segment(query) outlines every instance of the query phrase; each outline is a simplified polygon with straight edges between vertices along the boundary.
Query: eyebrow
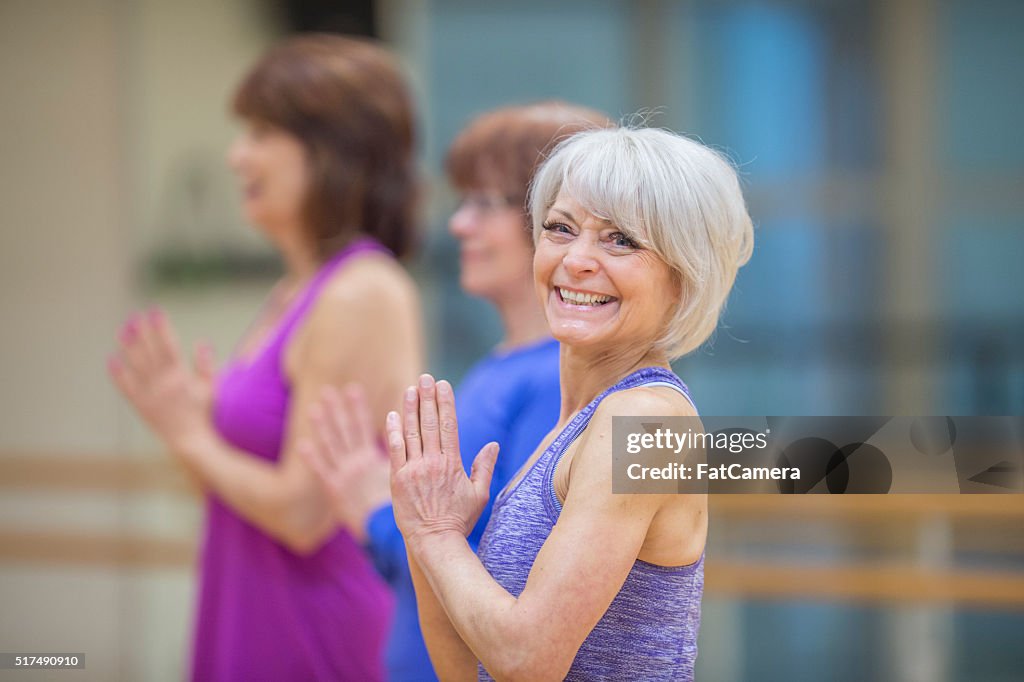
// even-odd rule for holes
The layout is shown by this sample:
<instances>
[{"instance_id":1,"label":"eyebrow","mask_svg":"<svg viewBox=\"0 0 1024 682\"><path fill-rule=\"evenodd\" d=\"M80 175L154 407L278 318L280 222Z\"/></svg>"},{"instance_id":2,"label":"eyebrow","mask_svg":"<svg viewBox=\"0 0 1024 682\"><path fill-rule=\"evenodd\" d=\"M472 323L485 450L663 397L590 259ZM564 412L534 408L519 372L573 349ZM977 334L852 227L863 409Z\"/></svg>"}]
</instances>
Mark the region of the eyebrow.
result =
<instances>
[{"instance_id":1,"label":"eyebrow","mask_svg":"<svg viewBox=\"0 0 1024 682\"><path fill-rule=\"evenodd\" d=\"M550 210L556 212L561 213L564 217L568 218L572 222L578 224L578 222L575 218L569 211L553 206Z\"/></svg>"},{"instance_id":2,"label":"eyebrow","mask_svg":"<svg viewBox=\"0 0 1024 682\"><path fill-rule=\"evenodd\" d=\"M567 210L560 208L556 206L552 206L549 210L561 214L570 221L577 225L580 224L573 214ZM614 224L608 219L597 217L598 220L610 226L614 226Z\"/></svg>"}]
</instances>

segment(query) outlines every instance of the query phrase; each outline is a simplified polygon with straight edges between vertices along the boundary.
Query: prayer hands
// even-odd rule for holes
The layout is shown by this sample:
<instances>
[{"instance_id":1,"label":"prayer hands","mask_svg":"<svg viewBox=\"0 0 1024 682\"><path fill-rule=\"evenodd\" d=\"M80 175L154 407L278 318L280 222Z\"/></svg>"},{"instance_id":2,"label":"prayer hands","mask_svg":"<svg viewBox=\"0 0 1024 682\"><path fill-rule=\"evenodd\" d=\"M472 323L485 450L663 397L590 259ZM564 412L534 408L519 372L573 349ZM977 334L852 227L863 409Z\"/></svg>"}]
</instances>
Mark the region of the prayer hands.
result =
<instances>
[{"instance_id":1,"label":"prayer hands","mask_svg":"<svg viewBox=\"0 0 1024 682\"><path fill-rule=\"evenodd\" d=\"M323 388L320 402L314 406L310 414L314 439L300 444L299 453L314 472L325 490L337 521L348 528L354 537L361 542L365 540L367 519L376 509L390 501L389 469L387 457L374 429L365 391L357 384L349 384L341 395L331 386Z\"/></svg>"},{"instance_id":2,"label":"prayer hands","mask_svg":"<svg viewBox=\"0 0 1024 682\"><path fill-rule=\"evenodd\" d=\"M466 476L459 450L458 433L453 390L447 381L436 382L427 374L420 376L419 386L407 388L403 401L403 414L389 413L386 424L391 468L391 490L396 521L410 547L428 535L458 532L465 538L475 525L489 497L489 487L498 451L498 443L489 443L476 455L470 477Z\"/></svg>"},{"instance_id":3,"label":"prayer hands","mask_svg":"<svg viewBox=\"0 0 1024 682\"><path fill-rule=\"evenodd\" d=\"M186 365L181 355L177 338L162 310L154 308L147 312L134 315L124 324L119 333L120 348L108 361L108 370L114 383L144 421L176 456L189 458L205 439L214 437L211 415L214 369L211 349L207 346L198 347L194 360L194 369Z\"/></svg>"}]
</instances>

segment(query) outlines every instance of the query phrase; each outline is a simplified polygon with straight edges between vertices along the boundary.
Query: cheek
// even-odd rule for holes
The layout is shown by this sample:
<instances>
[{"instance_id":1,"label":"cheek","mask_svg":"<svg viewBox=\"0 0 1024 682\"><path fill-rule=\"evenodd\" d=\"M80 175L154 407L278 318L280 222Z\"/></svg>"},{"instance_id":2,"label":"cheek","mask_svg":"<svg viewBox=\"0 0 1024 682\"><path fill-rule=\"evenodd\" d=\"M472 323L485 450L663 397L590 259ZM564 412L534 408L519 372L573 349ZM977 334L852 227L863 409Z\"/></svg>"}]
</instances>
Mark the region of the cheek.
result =
<instances>
[{"instance_id":1,"label":"cheek","mask_svg":"<svg viewBox=\"0 0 1024 682\"><path fill-rule=\"evenodd\" d=\"M290 142L278 145L273 161L268 165L268 170L273 173L277 184L285 195L292 197L299 195L304 195L311 182L311 168L301 144Z\"/></svg>"},{"instance_id":2,"label":"cheek","mask_svg":"<svg viewBox=\"0 0 1024 682\"><path fill-rule=\"evenodd\" d=\"M503 253L506 254L505 259L507 263L507 268L518 273L533 272L534 254L532 246L524 237L521 233L516 233L513 240L503 246Z\"/></svg>"},{"instance_id":3,"label":"cheek","mask_svg":"<svg viewBox=\"0 0 1024 682\"><path fill-rule=\"evenodd\" d=\"M540 240L537 244L533 257L533 272L535 284L539 291L546 290L552 276L557 260L549 245L544 244L544 240Z\"/></svg>"}]
</instances>

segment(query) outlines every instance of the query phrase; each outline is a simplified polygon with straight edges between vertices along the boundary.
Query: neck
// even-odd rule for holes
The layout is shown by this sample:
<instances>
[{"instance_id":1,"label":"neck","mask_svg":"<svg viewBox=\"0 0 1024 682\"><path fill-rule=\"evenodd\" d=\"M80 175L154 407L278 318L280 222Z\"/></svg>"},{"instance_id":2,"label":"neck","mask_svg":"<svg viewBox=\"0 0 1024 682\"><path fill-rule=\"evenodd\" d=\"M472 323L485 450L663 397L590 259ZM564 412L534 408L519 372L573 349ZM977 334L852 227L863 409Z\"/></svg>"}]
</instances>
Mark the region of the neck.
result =
<instances>
[{"instance_id":1,"label":"neck","mask_svg":"<svg viewBox=\"0 0 1024 682\"><path fill-rule=\"evenodd\" d=\"M492 299L499 312L505 332L504 337L500 345L503 349L508 350L531 344L552 337L546 318L533 289L532 278L526 278L527 285L498 298Z\"/></svg>"},{"instance_id":2,"label":"neck","mask_svg":"<svg viewBox=\"0 0 1024 682\"><path fill-rule=\"evenodd\" d=\"M276 231L277 237L274 242L283 259L285 267L285 281L294 284L304 282L310 278L318 271L322 264L321 260L314 246L305 235L305 230L297 229Z\"/></svg>"},{"instance_id":3,"label":"neck","mask_svg":"<svg viewBox=\"0 0 1024 682\"><path fill-rule=\"evenodd\" d=\"M562 344L560 359L561 407L560 421L564 422L581 410L602 392L638 369L657 366L670 369L667 357L663 352L651 348L621 347L611 350L596 350L580 349Z\"/></svg>"}]
</instances>

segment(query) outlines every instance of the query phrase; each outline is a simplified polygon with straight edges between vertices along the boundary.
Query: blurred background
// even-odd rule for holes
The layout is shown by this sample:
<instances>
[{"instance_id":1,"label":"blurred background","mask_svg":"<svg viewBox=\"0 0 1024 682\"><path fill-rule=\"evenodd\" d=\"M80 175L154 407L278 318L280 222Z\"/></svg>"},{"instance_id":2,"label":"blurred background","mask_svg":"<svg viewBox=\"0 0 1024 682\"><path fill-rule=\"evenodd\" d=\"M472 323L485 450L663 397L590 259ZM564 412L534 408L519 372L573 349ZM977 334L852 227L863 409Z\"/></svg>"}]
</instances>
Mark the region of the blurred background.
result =
<instances>
[{"instance_id":1,"label":"blurred background","mask_svg":"<svg viewBox=\"0 0 1024 682\"><path fill-rule=\"evenodd\" d=\"M0 651L86 653L87 670L59 672L61 679L177 680L186 671L199 500L109 386L104 367L118 325L134 308L164 305L186 340L211 339L223 359L253 317L280 266L240 218L235 184L223 160L237 126L227 115L227 99L242 74L267 45L295 30L328 30L379 36L401 55L420 98L423 168L430 182L420 257L408 264L423 288L430 342L430 370L455 380L499 338L496 314L457 289L457 250L444 225L456 201L440 170L445 148L471 116L498 105L555 97L600 108L616 118L654 109L652 124L686 132L727 153L741 170L757 230L755 256L739 277L721 328L711 345L676 364L706 415L1007 414L1024 413L1024 140L1024 4L1018 0L702 0L473 2L469 0L1 0L0 16ZM1024 680L1024 496L918 496L820 497L717 496L712 502L698 680ZM0 670L0 678L29 679L34 675Z\"/></svg>"}]
</instances>

